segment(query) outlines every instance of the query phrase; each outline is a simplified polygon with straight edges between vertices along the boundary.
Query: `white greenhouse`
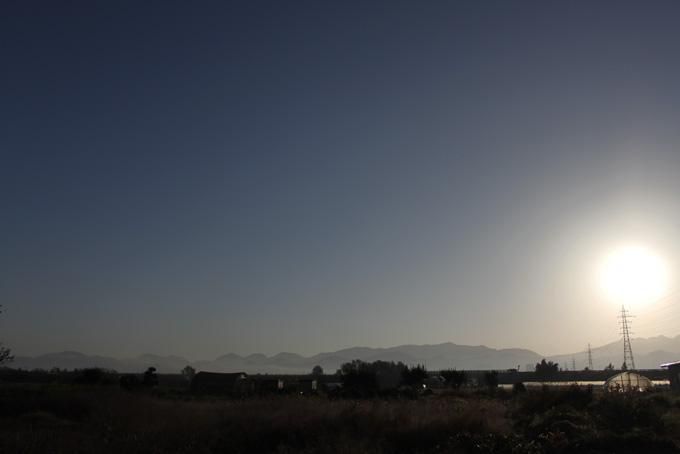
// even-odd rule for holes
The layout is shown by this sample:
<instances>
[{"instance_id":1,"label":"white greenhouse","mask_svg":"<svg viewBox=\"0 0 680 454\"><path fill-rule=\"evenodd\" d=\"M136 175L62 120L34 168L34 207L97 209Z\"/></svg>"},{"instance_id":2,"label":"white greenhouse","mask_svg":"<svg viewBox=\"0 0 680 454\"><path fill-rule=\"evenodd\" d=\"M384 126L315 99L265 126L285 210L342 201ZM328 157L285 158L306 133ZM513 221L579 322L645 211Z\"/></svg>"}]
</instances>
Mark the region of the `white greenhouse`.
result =
<instances>
[{"instance_id":1,"label":"white greenhouse","mask_svg":"<svg viewBox=\"0 0 680 454\"><path fill-rule=\"evenodd\" d=\"M649 391L653 386L652 382L650 379L635 372L627 372L629 371L620 373L609 378L605 383L605 389L610 392Z\"/></svg>"}]
</instances>

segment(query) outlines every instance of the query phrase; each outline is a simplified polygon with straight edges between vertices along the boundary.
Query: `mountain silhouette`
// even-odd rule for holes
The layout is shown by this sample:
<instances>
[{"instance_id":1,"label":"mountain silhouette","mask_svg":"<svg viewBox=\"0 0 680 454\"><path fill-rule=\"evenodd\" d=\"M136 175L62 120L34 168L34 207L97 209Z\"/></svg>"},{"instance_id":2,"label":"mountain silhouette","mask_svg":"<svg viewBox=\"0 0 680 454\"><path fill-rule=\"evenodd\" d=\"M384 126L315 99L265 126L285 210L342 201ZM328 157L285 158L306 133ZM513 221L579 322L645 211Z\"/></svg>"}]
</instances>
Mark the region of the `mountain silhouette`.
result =
<instances>
[{"instance_id":1,"label":"mountain silhouette","mask_svg":"<svg viewBox=\"0 0 680 454\"><path fill-rule=\"evenodd\" d=\"M243 356L233 353L224 354L213 360L192 361L178 356L161 356L148 353L132 358L119 359L70 351L52 353L31 357L17 356L10 367L25 369L77 368L98 367L116 370L120 372L140 372L151 366L156 367L160 373L177 373L188 364L197 370L221 372L243 371L249 373L273 373L290 374L309 373L315 365L319 365L328 373L334 373L343 363L356 359L367 361L400 361L410 365L423 364L430 370L455 368L461 370L501 370L519 367L521 371L530 369L543 358L557 362L563 368L572 369L572 357L578 370L587 367L587 355L585 351L562 355L542 355L531 350L515 348L497 349L482 346L472 346L449 343L431 345L404 345L386 348L355 347L305 357L294 353L284 352L269 356L259 353ZM658 368L659 364L680 359L680 336L672 337L659 336L651 338L638 338L631 340L638 369ZM592 349L594 368L601 369L610 363L619 368L623 361L623 348L621 340Z\"/></svg>"}]
</instances>

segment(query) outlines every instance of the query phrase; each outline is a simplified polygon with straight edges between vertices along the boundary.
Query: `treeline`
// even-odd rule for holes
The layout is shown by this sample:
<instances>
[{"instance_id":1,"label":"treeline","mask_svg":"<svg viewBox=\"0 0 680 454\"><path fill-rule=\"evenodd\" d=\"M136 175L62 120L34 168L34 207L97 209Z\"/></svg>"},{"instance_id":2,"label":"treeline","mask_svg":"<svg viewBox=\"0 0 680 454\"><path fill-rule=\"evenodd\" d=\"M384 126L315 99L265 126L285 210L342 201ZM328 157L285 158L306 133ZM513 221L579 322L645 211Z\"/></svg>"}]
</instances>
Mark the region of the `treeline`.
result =
<instances>
[{"instance_id":1,"label":"treeline","mask_svg":"<svg viewBox=\"0 0 680 454\"><path fill-rule=\"evenodd\" d=\"M353 361L343 364L338 372L343 385L343 392L353 395L366 396L397 390L402 387L414 388L422 385L428 376L425 366L420 365L409 367L400 362L377 361L370 363L358 360Z\"/></svg>"},{"instance_id":2,"label":"treeline","mask_svg":"<svg viewBox=\"0 0 680 454\"><path fill-rule=\"evenodd\" d=\"M153 387L159 385L159 377L154 367L149 367L145 372L138 374L121 374L114 370L95 367L69 370L67 369L53 368L48 371L40 369L29 370L5 368L0 368L0 381L7 383L65 384L84 385L119 385L126 389L134 389L144 387ZM164 376L164 381L174 384L178 383L186 384L186 378L176 374ZM179 379L171 379L175 376Z\"/></svg>"},{"instance_id":3,"label":"treeline","mask_svg":"<svg viewBox=\"0 0 680 454\"><path fill-rule=\"evenodd\" d=\"M343 386L341 392L350 396L368 396L392 394L398 392L409 394L416 392L428 392L433 387L445 387L457 389L470 383L470 378L466 372L453 369L445 370L430 374L423 365L408 366L401 362L375 361L370 363L359 360L355 360L342 365L338 372ZM494 371L487 371L481 378L481 383L475 379L475 385L496 388L498 384L498 373Z\"/></svg>"},{"instance_id":4,"label":"treeline","mask_svg":"<svg viewBox=\"0 0 680 454\"><path fill-rule=\"evenodd\" d=\"M98 368L89 368L68 370L66 369L54 368L48 371L40 369L29 370L4 368L0 369L0 380L6 383L52 383L75 384L116 384L119 380L120 374L113 370Z\"/></svg>"}]
</instances>

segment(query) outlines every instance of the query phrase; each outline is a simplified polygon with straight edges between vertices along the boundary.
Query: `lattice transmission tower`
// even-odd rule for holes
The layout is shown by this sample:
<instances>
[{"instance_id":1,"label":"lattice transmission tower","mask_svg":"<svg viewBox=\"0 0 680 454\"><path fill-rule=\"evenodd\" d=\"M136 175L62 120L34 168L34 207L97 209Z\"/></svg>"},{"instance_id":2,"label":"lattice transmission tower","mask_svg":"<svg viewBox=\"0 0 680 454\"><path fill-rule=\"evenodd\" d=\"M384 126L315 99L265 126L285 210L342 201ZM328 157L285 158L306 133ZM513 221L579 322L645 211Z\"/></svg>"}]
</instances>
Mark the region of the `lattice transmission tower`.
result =
<instances>
[{"instance_id":1,"label":"lattice transmission tower","mask_svg":"<svg viewBox=\"0 0 680 454\"><path fill-rule=\"evenodd\" d=\"M593 363L591 347L590 343L588 343L587 353L588 361L588 366L589 370L593 370Z\"/></svg>"},{"instance_id":2,"label":"lattice transmission tower","mask_svg":"<svg viewBox=\"0 0 680 454\"><path fill-rule=\"evenodd\" d=\"M630 329L632 315L622 306L620 315L618 315L621 332L623 338L624 346L624 363L628 367L626 368L634 370L635 368L635 364L631 345L630 336L632 333Z\"/></svg>"}]
</instances>

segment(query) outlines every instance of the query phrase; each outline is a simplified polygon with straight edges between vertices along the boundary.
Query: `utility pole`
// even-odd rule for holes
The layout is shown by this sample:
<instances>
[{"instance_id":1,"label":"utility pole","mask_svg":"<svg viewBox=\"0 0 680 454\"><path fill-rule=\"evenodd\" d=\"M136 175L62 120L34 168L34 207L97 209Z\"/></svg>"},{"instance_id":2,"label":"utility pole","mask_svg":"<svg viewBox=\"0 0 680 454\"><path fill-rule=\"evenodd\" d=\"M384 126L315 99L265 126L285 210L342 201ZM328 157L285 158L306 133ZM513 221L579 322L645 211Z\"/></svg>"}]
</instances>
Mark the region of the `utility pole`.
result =
<instances>
[{"instance_id":1,"label":"utility pole","mask_svg":"<svg viewBox=\"0 0 680 454\"><path fill-rule=\"evenodd\" d=\"M587 351L588 357L588 366L589 370L593 370L593 364L591 346L589 342Z\"/></svg>"},{"instance_id":2,"label":"utility pole","mask_svg":"<svg viewBox=\"0 0 680 454\"><path fill-rule=\"evenodd\" d=\"M617 317L621 320L619 322L624 344L624 362L629 370L635 370L635 366L633 354L630 339L630 334L633 334L630 330L630 326L631 322L630 320L633 316L622 306L620 315Z\"/></svg>"}]
</instances>

